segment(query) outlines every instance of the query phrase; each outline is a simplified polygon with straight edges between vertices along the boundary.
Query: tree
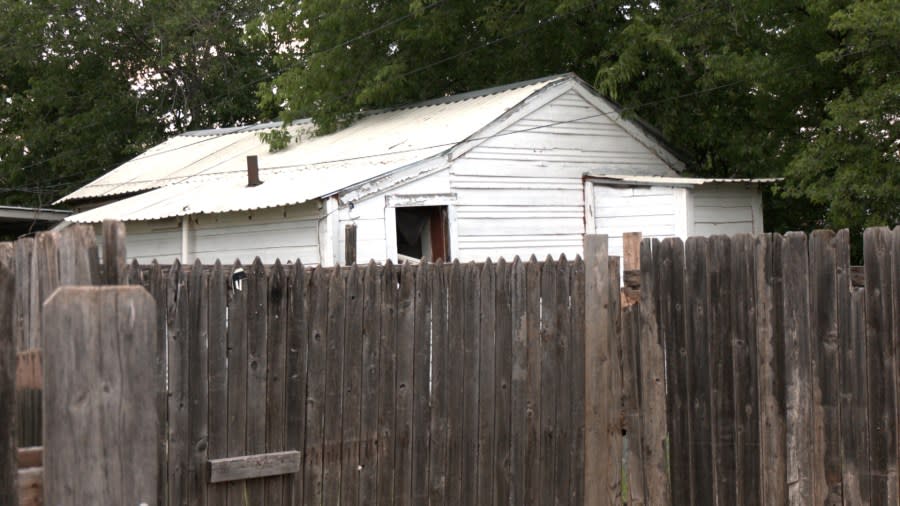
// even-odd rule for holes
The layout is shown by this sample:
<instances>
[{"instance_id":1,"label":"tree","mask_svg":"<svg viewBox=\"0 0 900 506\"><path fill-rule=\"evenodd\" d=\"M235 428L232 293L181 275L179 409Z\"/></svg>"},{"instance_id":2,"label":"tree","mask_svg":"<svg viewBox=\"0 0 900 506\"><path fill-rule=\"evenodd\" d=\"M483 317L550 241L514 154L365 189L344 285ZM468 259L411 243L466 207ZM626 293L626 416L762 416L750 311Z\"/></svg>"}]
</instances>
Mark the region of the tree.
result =
<instances>
[{"instance_id":1,"label":"tree","mask_svg":"<svg viewBox=\"0 0 900 506\"><path fill-rule=\"evenodd\" d=\"M172 0L117 0L84 2L73 0L0 0L3 16L0 20L0 197L7 204L44 205L141 152L170 134L190 129L255 122L261 117L253 91L259 83L271 78L272 45L257 33L251 38L246 32L249 23L270 7L265 1Z\"/></svg>"}]
</instances>

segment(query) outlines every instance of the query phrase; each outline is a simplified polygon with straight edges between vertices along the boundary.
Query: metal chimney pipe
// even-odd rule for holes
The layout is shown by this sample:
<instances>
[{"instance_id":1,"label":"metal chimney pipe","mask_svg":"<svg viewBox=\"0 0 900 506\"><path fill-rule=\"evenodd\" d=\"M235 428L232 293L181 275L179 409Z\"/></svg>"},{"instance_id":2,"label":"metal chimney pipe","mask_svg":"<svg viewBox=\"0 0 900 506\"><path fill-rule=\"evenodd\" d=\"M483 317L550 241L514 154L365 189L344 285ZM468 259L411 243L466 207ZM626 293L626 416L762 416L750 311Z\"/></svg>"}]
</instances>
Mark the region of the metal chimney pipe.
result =
<instances>
[{"instance_id":1,"label":"metal chimney pipe","mask_svg":"<svg viewBox=\"0 0 900 506\"><path fill-rule=\"evenodd\" d=\"M258 159L256 155L247 156L247 166L248 186L252 187L260 185L262 182L259 177Z\"/></svg>"}]
</instances>

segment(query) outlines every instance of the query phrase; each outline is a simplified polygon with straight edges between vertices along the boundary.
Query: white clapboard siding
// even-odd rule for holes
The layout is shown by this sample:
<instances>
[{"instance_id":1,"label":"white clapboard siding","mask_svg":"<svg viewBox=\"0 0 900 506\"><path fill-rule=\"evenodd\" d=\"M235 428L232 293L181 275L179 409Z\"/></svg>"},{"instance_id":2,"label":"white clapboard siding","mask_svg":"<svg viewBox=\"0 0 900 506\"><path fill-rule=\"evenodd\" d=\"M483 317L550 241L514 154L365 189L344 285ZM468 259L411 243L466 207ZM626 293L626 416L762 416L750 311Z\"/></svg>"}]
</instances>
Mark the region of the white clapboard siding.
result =
<instances>
[{"instance_id":1,"label":"white clapboard siding","mask_svg":"<svg viewBox=\"0 0 900 506\"><path fill-rule=\"evenodd\" d=\"M693 219L691 235L708 236L718 234L763 233L761 202L758 190L755 186L732 185L704 185L692 189Z\"/></svg>"},{"instance_id":2,"label":"white clapboard siding","mask_svg":"<svg viewBox=\"0 0 900 506\"><path fill-rule=\"evenodd\" d=\"M609 255L614 256L621 256L623 251L622 238L625 232L641 232L645 238L657 238L676 237L679 232L678 220L685 214L677 208L684 205L683 201L676 198L677 189L666 187L629 187L607 186L594 184L594 214L596 233L609 235Z\"/></svg>"},{"instance_id":3,"label":"white clapboard siding","mask_svg":"<svg viewBox=\"0 0 900 506\"><path fill-rule=\"evenodd\" d=\"M299 259L305 264L317 264L319 260L319 249L317 231L319 212L315 203L307 203L301 205L241 212L191 216L188 233L188 263L198 259L207 264L220 260L225 264L231 264L236 258L245 264L252 262L257 255L266 263L273 263L277 259L286 262ZM180 228L177 232L177 257L181 257L181 233ZM129 227L129 239L133 231Z\"/></svg>"},{"instance_id":4,"label":"white clapboard siding","mask_svg":"<svg viewBox=\"0 0 900 506\"><path fill-rule=\"evenodd\" d=\"M176 259L180 259L181 253L181 241L182 235L180 227L180 221L175 219L168 219L164 220L126 222L126 248L129 259L137 259L140 264L148 264L154 260L162 264L172 263ZM98 234L101 229L98 225Z\"/></svg>"}]
</instances>

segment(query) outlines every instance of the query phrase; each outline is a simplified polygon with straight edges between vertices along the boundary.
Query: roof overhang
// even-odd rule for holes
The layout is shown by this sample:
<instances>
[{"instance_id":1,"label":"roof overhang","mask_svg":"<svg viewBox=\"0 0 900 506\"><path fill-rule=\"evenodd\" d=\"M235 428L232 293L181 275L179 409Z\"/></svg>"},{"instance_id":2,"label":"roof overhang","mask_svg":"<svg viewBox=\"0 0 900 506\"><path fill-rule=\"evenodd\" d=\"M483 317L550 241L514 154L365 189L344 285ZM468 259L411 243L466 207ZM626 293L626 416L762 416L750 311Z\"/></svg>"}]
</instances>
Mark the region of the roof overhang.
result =
<instances>
[{"instance_id":1,"label":"roof overhang","mask_svg":"<svg viewBox=\"0 0 900 506\"><path fill-rule=\"evenodd\" d=\"M712 184L750 185L771 184L783 181L783 178L701 178L679 177L645 176L605 174L593 172L584 174L585 180L600 184L615 186L651 186L674 187L693 187Z\"/></svg>"}]
</instances>

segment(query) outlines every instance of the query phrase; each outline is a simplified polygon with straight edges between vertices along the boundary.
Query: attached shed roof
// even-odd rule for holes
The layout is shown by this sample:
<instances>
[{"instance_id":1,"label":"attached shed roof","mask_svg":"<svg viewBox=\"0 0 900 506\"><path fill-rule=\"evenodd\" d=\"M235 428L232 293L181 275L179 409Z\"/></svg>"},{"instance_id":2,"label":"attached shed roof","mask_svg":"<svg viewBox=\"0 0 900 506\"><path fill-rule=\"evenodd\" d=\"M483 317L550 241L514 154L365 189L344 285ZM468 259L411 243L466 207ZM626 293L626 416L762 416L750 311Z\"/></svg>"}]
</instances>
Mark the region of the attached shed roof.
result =
<instances>
[{"instance_id":1,"label":"attached shed roof","mask_svg":"<svg viewBox=\"0 0 900 506\"><path fill-rule=\"evenodd\" d=\"M617 175L589 173L584 176L593 182L623 185L656 186L672 186L687 187L700 186L706 184L772 184L783 180L783 178L699 178L631 175Z\"/></svg>"}]
</instances>

